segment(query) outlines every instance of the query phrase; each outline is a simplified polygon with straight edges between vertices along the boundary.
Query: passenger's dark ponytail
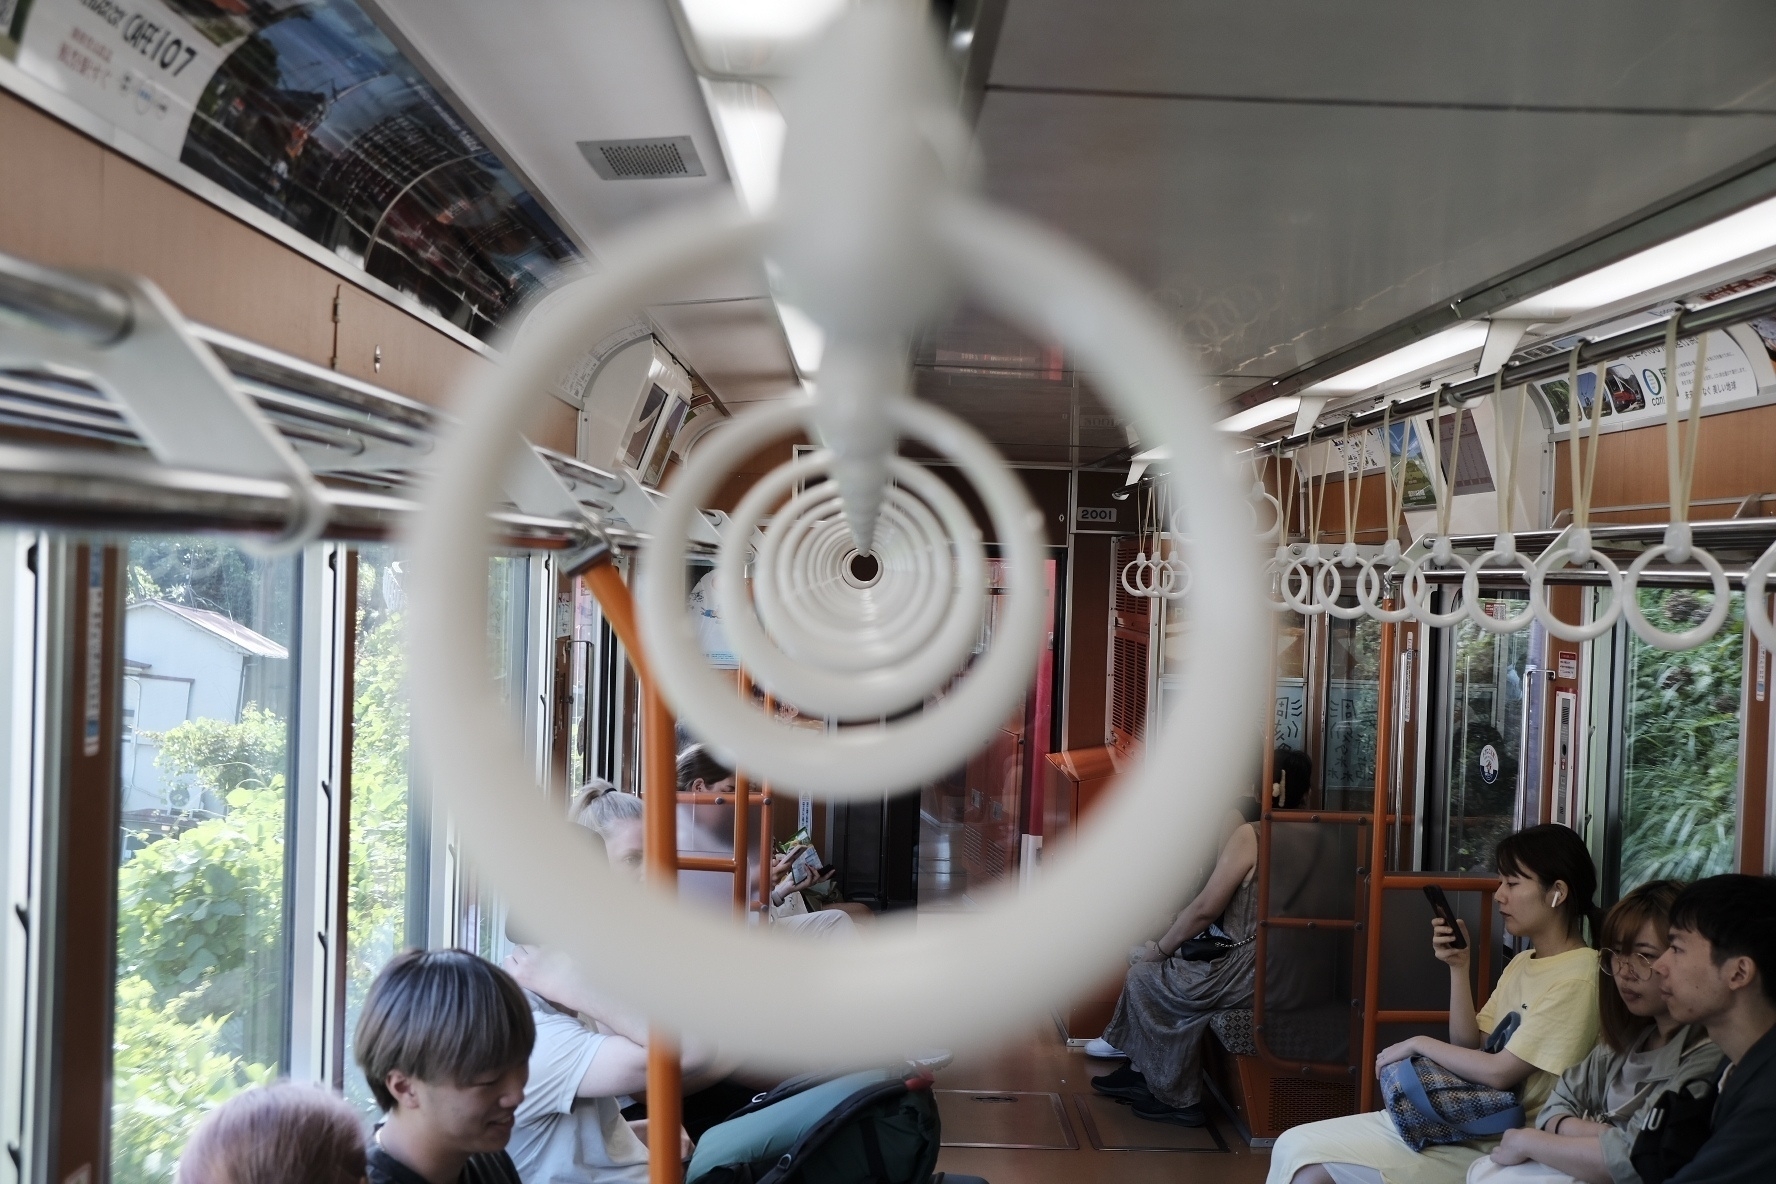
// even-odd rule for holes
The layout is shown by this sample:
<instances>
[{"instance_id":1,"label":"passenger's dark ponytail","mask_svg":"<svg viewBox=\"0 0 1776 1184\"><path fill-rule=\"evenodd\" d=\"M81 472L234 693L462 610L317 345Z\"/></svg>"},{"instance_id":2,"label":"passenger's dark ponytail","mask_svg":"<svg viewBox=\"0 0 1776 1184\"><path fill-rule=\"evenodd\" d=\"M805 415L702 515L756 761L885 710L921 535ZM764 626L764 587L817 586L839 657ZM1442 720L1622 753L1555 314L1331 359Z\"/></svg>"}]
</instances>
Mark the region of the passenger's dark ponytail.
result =
<instances>
[{"instance_id":1,"label":"passenger's dark ponytail","mask_svg":"<svg viewBox=\"0 0 1776 1184\"><path fill-rule=\"evenodd\" d=\"M1585 919L1589 932L1588 944L1594 948L1602 949L1604 940L1604 929L1605 911L1599 906L1595 904L1590 904L1585 911Z\"/></svg>"},{"instance_id":2,"label":"passenger's dark ponytail","mask_svg":"<svg viewBox=\"0 0 1776 1184\"><path fill-rule=\"evenodd\" d=\"M1543 824L1519 831L1501 840L1496 850L1495 865L1502 875L1528 875L1546 887L1560 881L1567 885L1570 895L1557 906L1567 920L1570 932L1587 940L1595 948L1603 938L1603 912L1595 903L1598 881L1595 865L1582 839L1570 828L1557 824Z\"/></svg>"}]
</instances>

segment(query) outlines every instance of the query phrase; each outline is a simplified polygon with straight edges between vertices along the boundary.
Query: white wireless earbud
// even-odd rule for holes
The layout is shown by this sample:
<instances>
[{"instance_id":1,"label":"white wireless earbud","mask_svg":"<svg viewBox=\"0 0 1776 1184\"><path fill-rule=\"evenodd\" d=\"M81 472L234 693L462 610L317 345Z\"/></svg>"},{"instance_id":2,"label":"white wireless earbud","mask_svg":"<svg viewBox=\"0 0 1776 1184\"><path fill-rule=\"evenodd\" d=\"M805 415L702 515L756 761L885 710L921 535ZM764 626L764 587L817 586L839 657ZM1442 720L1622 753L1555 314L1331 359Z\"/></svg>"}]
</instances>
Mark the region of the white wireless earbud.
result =
<instances>
[{"instance_id":1,"label":"white wireless earbud","mask_svg":"<svg viewBox=\"0 0 1776 1184\"><path fill-rule=\"evenodd\" d=\"M1554 892L1552 900L1551 907L1558 907L1563 899L1559 892Z\"/></svg>"}]
</instances>

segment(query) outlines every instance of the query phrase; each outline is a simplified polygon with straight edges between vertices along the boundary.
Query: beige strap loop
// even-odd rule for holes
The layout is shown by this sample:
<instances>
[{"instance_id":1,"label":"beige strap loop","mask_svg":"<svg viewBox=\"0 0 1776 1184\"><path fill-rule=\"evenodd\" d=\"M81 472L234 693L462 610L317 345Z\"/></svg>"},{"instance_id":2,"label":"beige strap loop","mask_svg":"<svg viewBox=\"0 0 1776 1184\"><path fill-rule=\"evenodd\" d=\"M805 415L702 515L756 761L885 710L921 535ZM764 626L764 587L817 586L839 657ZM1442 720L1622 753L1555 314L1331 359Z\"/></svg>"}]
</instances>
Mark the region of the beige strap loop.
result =
<instances>
[{"instance_id":1,"label":"beige strap loop","mask_svg":"<svg viewBox=\"0 0 1776 1184\"><path fill-rule=\"evenodd\" d=\"M1527 408L1527 387L1523 383L1517 386L1516 415L1507 429L1504 405L1501 369L1494 374L1494 405L1496 452L1499 458L1501 480L1498 485L1500 534L1506 536L1513 536L1515 491L1522 427Z\"/></svg>"},{"instance_id":2,"label":"beige strap loop","mask_svg":"<svg viewBox=\"0 0 1776 1184\"><path fill-rule=\"evenodd\" d=\"M1584 343L1582 339L1572 348L1567 377L1570 401L1569 414L1569 440L1573 527L1588 532L1590 509L1596 474L1599 435L1603 399L1607 397L1604 380L1604 368L1601 363L1597 369L1591 410L1589 431L1582 459L1580 442L1579 356Z\"/></svg>"},{"instance_id":3,"label":"beige strap loop","mask_svg":"<svg viewBox=\"0 0 1776 1184\"><path fill-rule=\"evenodd\" d=\"M1343 436L1345 447L1341 454L1344 472L1343 503L1345 518L1345 544L1354 546L1356 539L1356 526L1362 495L1363 458L1366 451L1362 443L1362 437L1357 437L1358 455L1354 473L1349 452L1352 439L1350 421L1347 416Z\"/></svg>"},{"instance_id":4,"label":"beige strap loop","mask_svg":"<svg viewBox=\"0 0 1776 1184\"><path fill-rule=\"evenodd\" d=\"M1683 423L1677 404L1679 392L1676 355L1678 318L1674 316L1667 322L1665 338L1666 411L1668 475L1668 491L1672 523L1687 523L1689 518L1705 381L1709 333L1705 331L1698 337L1687 425Z\"/></svg>"},{"instance_id":5,"label":"beige strap loop","mask_svg":"<svg viewBox=\"0 0 1776 1184\"><path fill-rule=\"evenodd\" d=\"M1438 533L1440 538L1448 538L1456 483L1459 473L1459 463L1463 432L1460 406L1456 407L1456 419L1450 461L1446 474L1442 466L1441 430L1443 386L1439 386L1434 396L1431 417L1432 444L1436 456L1430 463L1435 464L1433 491L1437 501Z\"/></svg>"}]
</instances>

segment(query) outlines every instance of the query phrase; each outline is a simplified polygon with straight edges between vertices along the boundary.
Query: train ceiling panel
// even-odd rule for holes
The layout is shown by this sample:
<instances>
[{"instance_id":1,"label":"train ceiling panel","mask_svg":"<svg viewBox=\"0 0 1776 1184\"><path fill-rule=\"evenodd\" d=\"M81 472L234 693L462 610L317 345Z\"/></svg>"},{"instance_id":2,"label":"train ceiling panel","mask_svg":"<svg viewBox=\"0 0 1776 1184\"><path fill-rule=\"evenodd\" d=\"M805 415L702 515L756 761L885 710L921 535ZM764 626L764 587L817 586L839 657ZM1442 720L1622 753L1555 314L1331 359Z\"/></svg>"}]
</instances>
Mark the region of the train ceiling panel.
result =
<instances>
[{"instance_id":1,"label":"train ceiling panel","mask_svg":"<svg viewBox=\"0 0 1776 1184\"><path fill-rule=\"evenodd\" d=\"M1629 218L1768 149L1776 135L1776 7L1753 3L1676 7L1657 3L1453 6L1116 2L1085 6L1046 0L1011 0L987 82L977 129L990 193L1083 239L1137 278L1173 316L1224 396L1239 394Z\"/></svg>"}]
</instances>

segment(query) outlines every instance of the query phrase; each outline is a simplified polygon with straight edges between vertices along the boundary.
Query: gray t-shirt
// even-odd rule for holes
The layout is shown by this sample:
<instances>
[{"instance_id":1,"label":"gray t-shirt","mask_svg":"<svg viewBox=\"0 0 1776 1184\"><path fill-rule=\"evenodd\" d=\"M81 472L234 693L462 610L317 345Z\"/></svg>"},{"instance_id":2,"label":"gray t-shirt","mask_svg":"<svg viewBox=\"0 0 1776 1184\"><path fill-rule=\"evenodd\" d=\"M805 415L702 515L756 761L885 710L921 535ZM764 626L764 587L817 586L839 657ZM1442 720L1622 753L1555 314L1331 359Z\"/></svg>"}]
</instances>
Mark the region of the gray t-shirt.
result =
<instances>
[{"instance_id":1,"label":"gray t-shirt","mask_svg":"<svg viewBox=\"0 0 1776 1184\"><path fill-rule=\"evenodd\" d=\"M517 1111L508 1151L524 1184L647 1184L647 1150L622 1117L615 1097L584 1098L576 1090L606 1037L588 1028L577 1018L527 991L536 1027L536 1042L529 1062L530 1074L524 1098Z\"/></svg>"}]
</instances>

